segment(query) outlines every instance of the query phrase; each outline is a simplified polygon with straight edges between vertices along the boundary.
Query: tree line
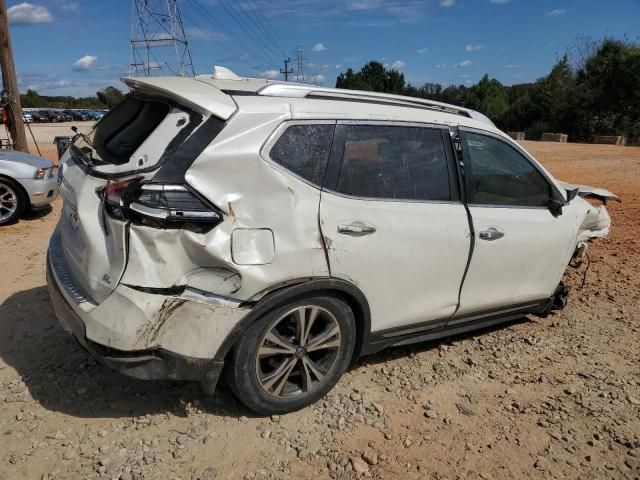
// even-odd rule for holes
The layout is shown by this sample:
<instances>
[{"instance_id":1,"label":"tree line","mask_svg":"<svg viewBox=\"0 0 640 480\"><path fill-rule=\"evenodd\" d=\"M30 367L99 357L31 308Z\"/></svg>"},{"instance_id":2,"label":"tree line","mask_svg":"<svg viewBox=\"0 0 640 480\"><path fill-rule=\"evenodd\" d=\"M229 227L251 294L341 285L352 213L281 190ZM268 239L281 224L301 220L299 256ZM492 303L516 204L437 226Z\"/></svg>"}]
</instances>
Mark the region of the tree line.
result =
<instances>
[{"instance_id":1,"label":"tree line","mask_svg":"<svg viewBox=\"0 0 640 480\"><path fill-rule=\"evenodd\" d=\"M110 86L97 92L95 97L85 97L77 98L70 96L44 96L40 95L34 90L29 90L24 94L21 95L21 103L23 108L47 108L70 109L110 109L118 103L124 98L124 94L114 86Z\"/></svg>"},{"instance_id":2,"label":"tree line","mask_svg":"<svg viewBox=\"0 0 640 480\"><path fill-rule=\"evenodd\" d=\"M356 73L351 68L337 76L336 87L398 94L434 100L466 107L483 112L503 131L525 131L527 139L538 140L543 132L566 133L572 141L591 141L595 135L623 135L636 142L640 141L640 46L637 42L608 38L596 41L583 37L578 37L551 69L550 73L534 82L507 86L485 74L479 82L471 86L459 85L444 86L431 82L418 87L407 82L403 74L374 60L366 64Z\"/></svg>"}]
</instances>

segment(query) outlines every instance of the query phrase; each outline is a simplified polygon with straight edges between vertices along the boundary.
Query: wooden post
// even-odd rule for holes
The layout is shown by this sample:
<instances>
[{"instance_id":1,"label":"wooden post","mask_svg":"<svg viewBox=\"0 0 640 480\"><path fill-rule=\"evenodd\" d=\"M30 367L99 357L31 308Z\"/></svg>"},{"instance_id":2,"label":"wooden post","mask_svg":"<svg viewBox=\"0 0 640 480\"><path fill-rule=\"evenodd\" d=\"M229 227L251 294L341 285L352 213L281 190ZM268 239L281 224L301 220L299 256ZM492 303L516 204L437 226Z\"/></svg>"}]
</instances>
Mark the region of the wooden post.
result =
<instances>
[{"instance_id":1,"label":"wooden post","mask_svg":"<svg viewBox=\"0 0 640 480\"><path fill-rule=\"evenodd\" d=\"M27 141L24 126L23 116L12 51L7 11L5 0L0 0L0 66L4 89L8 91L10 96L9 102L6 108L8 114L9 132L11 136L14 149L28 153Z\"/></svg>"}]
</instances>

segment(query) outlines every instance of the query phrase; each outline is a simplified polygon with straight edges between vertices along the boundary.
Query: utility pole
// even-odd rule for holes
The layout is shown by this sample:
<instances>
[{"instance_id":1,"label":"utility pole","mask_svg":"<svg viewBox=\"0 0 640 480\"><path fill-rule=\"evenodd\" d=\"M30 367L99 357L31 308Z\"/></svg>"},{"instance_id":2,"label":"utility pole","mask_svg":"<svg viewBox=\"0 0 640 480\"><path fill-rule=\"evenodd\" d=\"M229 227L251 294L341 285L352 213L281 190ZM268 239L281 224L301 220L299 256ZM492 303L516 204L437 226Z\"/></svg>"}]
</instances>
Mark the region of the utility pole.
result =
<instances>
[{"instance_id":1,"label":"utility pole","mask_svg":"<svg viewBox=\"0 0 640 480\"><path fill-rule=\"evenodd\" d=\"M28 153L21 103L12 51L7 11L5 0L0 0L0 66L2 77L4 90L3 101L8 100L7 104L5 108L8 108L9 132L12 138L13 149Z\"/></svg>"},{"instance_id":2,"label":"utility pole","mask_svg":"<svg viewBox=\"0 0 640 480\"><path fill-rule=\"evenodd\" d=\"M286 57L284 60L284 70L280 70L280 73L285 75L285 81L288 81L289 75L290 74L294 72L293 69L289 69L289 63L291 62L290 58Z\"/></svg>"}]
</instances>

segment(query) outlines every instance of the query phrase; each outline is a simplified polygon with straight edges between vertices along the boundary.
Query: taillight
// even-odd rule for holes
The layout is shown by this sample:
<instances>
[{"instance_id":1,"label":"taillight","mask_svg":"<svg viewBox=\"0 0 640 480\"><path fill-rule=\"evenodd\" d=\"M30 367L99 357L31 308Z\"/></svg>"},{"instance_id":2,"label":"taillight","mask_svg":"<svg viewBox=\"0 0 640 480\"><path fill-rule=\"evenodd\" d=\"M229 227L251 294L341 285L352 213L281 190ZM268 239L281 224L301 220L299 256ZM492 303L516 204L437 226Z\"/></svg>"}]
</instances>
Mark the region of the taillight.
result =
<instances>
[{"instance_id":1,"label":"taillight","mask_svg":"<svg viewBox=\"0 0 640 480\"><path fill-rule=\"evenodd\" d=\"M142 184L129 205L129 209L139 214L171 222L218 222L221 217L217 211L185 186L178 184Z\"/></svg>"},{"instance_id":2,"label":"taillight","mask_svg":"<svg viewBox=\"0 0 640 480\"><path fill-rule=\"evenodd\" d=\"M219 210L186 186L181 184L139 183L141 177L137 178L108 184L104 191L104 197L110 213L116 218L129 220L143 225L160 228L183 228L198 231L207 231L217 225L223 216Z\"/></svg>"},{"instance_id":3,"label":"taillight","mask_svg":"<svg viewBox=\"0 0 640 480\"><path fill-rule=\"evenodd\" d=\"M130 190L144 177L135 177L135 178L114 182L110 182L101 190L101 195L105 202L105 208L110 215L120 220L126 220L127 218L125 206L126 208L127 200Z\"/></svg>"}]
</instances>

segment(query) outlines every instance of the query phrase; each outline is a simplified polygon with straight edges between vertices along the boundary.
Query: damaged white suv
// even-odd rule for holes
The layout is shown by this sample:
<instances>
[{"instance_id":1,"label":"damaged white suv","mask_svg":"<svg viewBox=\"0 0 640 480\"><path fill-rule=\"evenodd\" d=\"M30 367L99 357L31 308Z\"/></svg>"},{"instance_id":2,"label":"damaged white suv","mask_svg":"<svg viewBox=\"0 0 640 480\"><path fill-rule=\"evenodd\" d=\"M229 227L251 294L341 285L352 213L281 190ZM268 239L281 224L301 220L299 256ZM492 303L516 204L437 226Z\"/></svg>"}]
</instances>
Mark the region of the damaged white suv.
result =
<instances>
[{"instance_id":1,"label":"damaged white suv","mask_svg":"<svg viewBox=\"0 0 640 480\"><path fill-rule=\"evenodd\" d=\"M107 365L135 378L197 380L211 393L223 368L228 384L242 402L261 414L292 411L314 402L332 388L353 359L388 347L433 339L491 325L528 314L544 315L565 305L567 290L560 280L575 251L582 251L588 238L606 235L610 222L604 206L593 206L581 197L617 198L607 191L566 185L555 180L536 160L479 113L459 107L413 98L242 78L220 69L211 77L125 79L131 90L127 98L103 118L89 136L78 135L62 162L60 191L64 200L63 213L49 245L47 276L52 301L61 324L93 355Z\"/></svg>"}]
</instances>

